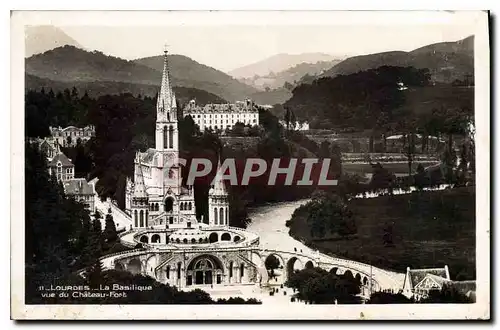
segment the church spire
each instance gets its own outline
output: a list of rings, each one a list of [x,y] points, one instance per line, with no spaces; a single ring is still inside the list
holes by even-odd
[[[135,164],[135,177],[134,188],[134,192],[133,196],[139,198],[146,198],[148,197],[146,191],[143,175],[141,162],[140,161],[139,155],[137,153],[137,156]]]
[[[219,152],[218,159],[217,170],[216,175],[213,181],[213,186],[212,195],[219,195],[219,196],[223,195],[227,195],[227,192],[224,183],[222,179],[224,173],[220,171],[221,167],[221,163],[220,154]]]
[[[168,60],[168,51],[166,48],[164,51],[164,64],[160,91],[158,95],[157,106],[157,121],[165,121],[169,122],[175,120],[176,110],[175,96],[173,92],[170,80]]]

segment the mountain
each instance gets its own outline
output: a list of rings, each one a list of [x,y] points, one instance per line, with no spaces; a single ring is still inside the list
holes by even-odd
[[[400,51],[386,52],[360,56],[351,57],[339,63],[321,75],[323,77],[333,77],[341,74],[345,75],[379,67],[384,65],[391,66],[412,66],[419,69],[427,67],[430,71],[434,82],[450,83],[457,79],[462,81],[465,76],[474,74],[474,36],[469,37],[455,42],[445,42],[428,45],[409,52]]]
[[[88,52],[72,46],[65,46],[26,58],[26,73],[42,78],[58,81],[76,83],[94,83],[99,82],[103,85],[113,82],[132,84],[157,86],[161,80],[163,65],[163,57],[159,56],[130,61],[115,57],[106,55],[98,51]],[[184,56],[178,55],[170,55],[169,62],[172,82],[174,86],[199,89],[209,92],[229,101],[242,100],[253,95],[257,90],[240,82],[221,72],[196,62]],[[114,83],[112,87],[116,88],[121,85]],[[143,86],[139,88],[147,88]]]
[[[70,45],[79,48],[83,48],[78,42],[69,36],[60,29],[54,26],[47,25],[43,26],[27,26],[25,29],[25,57],[29,57],[35,54],[42,53],[52,49],[67,45]]]
[[[40,91],[43,87],[47,93],[51,88],[55,93],[62,92],[65,88],[70,90],[74,87],[78,90],[80,94],[87,92],[90,97],[95,98],[104,95],[116,95],[124,93],[130,93],[136,96],[139,95],[152,97],[156,96],[160,87],[159,85],[138,84],[132,83],[112,81],[94,81],[90,82],[84,81],[67,82],[61,81],[56,81],[27,74],[25,76],[25,89]],[[173,88],[177,99],[182,106],[186,104],[189,100],[196,99],[197,103],[203,105],[209,103],[226,103],[228,102],[218,96],[205,91],[193,88],[174,86]]]
[[[170,74],[174,85],[201,89],[220,96],[229,101],[243,100],[249,97],[258,91],[254,88],[242,83],[228,75],[211,67],[199,63],[186,56],[180,55],[169,55]],[[161,73],[163,69],[163,56],[154,56],[135,60],[134,59],[133,63],[156,71]]]
[[[276,89],[284,87],[285,84],[290,84],[289,88],[295,86],[304,76],[315,77],[321,74],[325,71],[331,68],[342,60],[334,60],[332,61],[322,61],[314,63],[301,63],[286,70],[276,73],[273,72],[265,76],[256,76],[248,78],[240,78],[239,80],[260,90],[271,89]]]
[[[339,58],[332,55],[321,53],[305,53],[301,54],[278,54],[258,62],[235,69],[229,72],[230,75],[236,78],[251,78],[255,76],[267,76],[273,72],[275,73],[283,71],[302,63],[316,63],[322,61],[331,61]]]

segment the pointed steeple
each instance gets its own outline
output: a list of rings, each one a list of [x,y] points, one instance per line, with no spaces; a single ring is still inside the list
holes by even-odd
[[[218,162],[216,175],[213,181],[213,189],[211,192],[212,195],[219,195],[219,196],[228,194],[227,192],[222,178],[224,173],[220,171],[221,167],[221,163],[220,154],[219,152],[218,158]]]
[[[133,197],[140,198],[147,198],[146,188],[145,187],[143,175],[142,168],[140,160],[138,153],[137,155],[135,165],[135,173],[134,192]]]
[[[173,110],[176,108],[175,97],[172,88],[170,80],[168,60],[168,52],[165,48],[164,53],[164,64],[160,91],[158,95],[157,106],[157,121],[173,121],[175,118],[175,114],[177,112]]]

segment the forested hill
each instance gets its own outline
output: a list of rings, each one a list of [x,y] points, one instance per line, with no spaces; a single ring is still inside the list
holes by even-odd
[[[163,65],[163,58],[160,56],[133,61],[129,61],[116,57],[106,55],[98,51],[88,52],[72,46],[64,46],[27,58],[25,63],[26,73],[41,78],[59,82],[69,82],[75,84],[92,83],[94,87],[103,84],[97,89],[103,89],[109,87],[114,88],[116,92],[124,93],[120,88],[131,88],[129,84],[148,85],[157,86],[161,81]],[[179,55],[169,55],[169,63],[171,78],[174,86],[200,89],[216,95],[229,101],[241,100],[251,96],[257,90],[240,82],[226,74],[192,60],[187,57]],[[140,88],[147,89],[142,86]]]
[[[302,84],[293,90],[293,97],[283,105],[290,109],[299,120],[307,120],[313,128],[329,127],[352,128],[359,130],[371,129],[389,131],[400,131],[405,129],[405,125],[415,126],[427,124],[418,121],[426,121],[433,111],[447,110],[451,113],[461,110],[473,114],[474,89],[469,87],[448,85],[434,85],[430,84],[431,76],[427,70],[423,69],[384,66],[378,68],[347,75],[340,75],[333,78],[329,77],[317,79],[311,84]]]
[[[105,95],[118,95],[128,93],[136,96],[139,95],[150,97],[155,97],[160,89],[159,82],[155,85],[147,84],[141,84],[113,81],[80,81],[70,82],[56,81],[27,74],[25,76],[25,90],[39,91],[43,88],[47,92],[52,89],[54,93],[63,92],[65,89],[72,90],[74,86],[81,95],[87,93],[89,97],[94,98]],[[214,94],[199,89],[187,87],[174,86],[174,91],[181,107],[187,103],[190,99],[195,99],[197,103],[203,105],[209,103],[228,103],[226,100]]]
[[[454,42],[445,42],[428,45],[414,50],[410,52],[399,51],[385,52],[351,57],[339,63],[320,76],[323,77],[333,77],[339,75],[345,75],[376,68],[382,66],[398,66],[407,67],[412,66],[419,69],[428,68],[432,76],[432,81],[443,83],[450,83],[457,79],[463,80],[465,76],[474,74],[474,36]]]

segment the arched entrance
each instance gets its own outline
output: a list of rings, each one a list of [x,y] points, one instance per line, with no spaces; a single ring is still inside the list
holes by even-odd
[[[123,271],[124,269],[123,263],[122,265],[120,262],[116,262],[115,265],[115,270]]]
[[[167,199],[166,197],[165,204],[165,212],[171,212],[173,211],[174,199],[172,197],[168,197]]]
[[[221,241],[230,241],[231,239],[231,237],[229,233],[223,233],[221,236]]]
[[[151,243],[160,243],[161,241],[160,235],[156,234],[154,234],[151,239]]]
[[[148,243],[148,236],[144,235],[142,237],[141,235],[140,242],[143,243]]]
[[[206,285],[221,284],[223,279],[223,270],[222,263],[216,257],[209,255],[202,255],[192,260],[189,264],[186,273],[186,285]]]
[[[314,267],[314,266],[313,262],[309,260],[310,261],[307,261],[305,265],[305,269],[315,268]]]
[[[264,263],[265,267],[268,273],[269,279],[269,284],[283,284],[286,280],[285,272],[286,272],[284,261],[280,255],[276,254],[271,254],[266,257]]]
[[[218,240],[218,234],[214,232],[215,233],[211,233],[209,237],[209,242],[212,243],[217,242]]]

